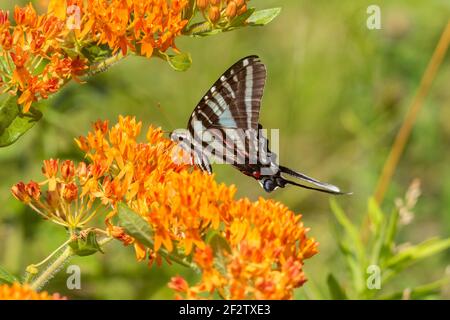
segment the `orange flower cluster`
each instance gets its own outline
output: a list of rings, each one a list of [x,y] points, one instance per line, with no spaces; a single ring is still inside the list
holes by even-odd
[[[246,3],[250,0],[197,0],[196,2],[197,6],[209,19],[212,23],[216,23],[222,18],[232,19],[243,14],[247,11],[247,5]]]
[[[49,11],[57,14],[63,19],[69,19],[71,27],[76,33],[79,42],[94,42],[98,44],[107,44],[114,53],[120,49],[125,56],[129,50],[151,58],[154,48],[164,52],[171,47],[175,48],[174,41],[188,22],[181,14],[188,4],[188,0],[126,0],[58,0],[50,2]]]
[[[261,199],[253,203],[246,199],[242,199],[232,203],[227,209],[223,230],[220,234],[228,244],[228,248],[216,247],[214,252],[209,245],[204,249],[198,249],[193,259],[202,270],[202,277],[200,282],[191,288],[181,277],[174,277],[169,286],[189,299],[212,297],[215,292],[224,299],[292,299],[293,290],[301,286],[306,280],[302,269],[304,260],[317,253],[317,243],[313,240],[306,237],[307,230],[300,221],[301,216],[295,214],[279,203],[268,200]]]
[[[27,184],[20,182],[13,186],[11,190],[14,197],[28,205],[45,219],[49,219],[55,223],[66,227],[72,230],[83,227],[86,224],[96,215],[98,208],[93,209],[93,204],[96,198],[94,194],[86,192],[83,188],[87,188],[86,183],[94,176],[98,176],[97,168],[82,162],[76,167],[72,161],[68,160],[61,163],[59,160],[50,159],[44,161],[44,165],[42,171],[46,179],[39,183],[31,181]],[[46,187],[46,192],[42,192],[43,187]]]
[[[138,143],[137,138],[141,130],[141,123],[130,117],[120,117],[119,122],[109,130],[107,122],[97,122],[94,126],[94,131],[77,140],[78,145],[87,155],[93,166],[105,174],[105,179],[99,183],[98,177],[92,176],[86,185],[91,193],[101,198],[104,203],[115,207],[117,202],[124,201],[133,209],[144,216],[155,231],[153,252],[158,252],[162,244],[169,253],[174,249],[174,242],[188,254],[192,251],[193,245],[204,249],[203,234],[208,228],[218,229],[220,221],[219,206],[232,200],[235,191],[233,187],[217,184],[212,177],[197,170],[189,172],[190,165],[176,164],[172,156],[177,154],[176,144],[164,137],[160,129],[149,128],[147,132],[147,143]],[[111,226],[111,218],[114,212],[106,219],[109,226],[119,238],[123,235]],[[143,247],[136,243],[139,258],[146,257],[146,252],[138,249]]]
[[[89,135],[77,138],[76,143],[86,154],[89,164],[80,163],[77,167],[70,161],[60,163],[56,160],[45,161],[43,171],[47,179],[39,184],[32,182],[28,184],[19,183],[11,189],[15,197],[31,206],[43,216],[71,228],[81,228],[97,212],[91,208],[96,199],[111,212],[106,217],[108,233],[126,245],[134,244],[138,260],[161,263],[163,257],[175,261],[189,257],[203,273],[199,283],[191,287],[180,277],[175,277],[169,286],[188,298],[209,298],[216,294],[228,299],[291,299],[294,289],[306,282],[302,269],[304,260],[317,253],[317,242],[306,237],[308,229],[303,226],[300,215],[296,215],[282,204],[262,198],[255,202],[245,199],[235,200],[235,187],[217,183],[213,176],[180,162],[178,157],[186,156],[175,143],[164,137],[162,130],[151,127],[147,130],[145,143],[137,141],[143,125],[130,117],[119,117],[119,122],[110,128],[107,121],[97,121]],[[119,202],[125,203],[148,223],[152,232],[152,247],[146,247],[131,236],[114,220]],[[46,198],[41,195],[42,185],[47,185]]]
[[[202,280],[198,285],[183,291],[188,298],[198,298],[204,293],[218,293],[227,298],[242,299],[247,298],[284,299],[292,297],[293,289],[302,285],[305,280],[302,270],[303,260],[317,253],[317,242],[306,237],[307,230],[300,221],[301,217],[279,203],[261,199],[254,203],[246,199],[234,200],[235,188],[216,183],[213,176],[198,170],[189,171],[188,165],[175,165],[173,155],[180,156],[174,143],[162,136],[161,130],[150,127],[147,133],[147,144],[135,141],[142,127],[134,118],[119,117],[119,123],[109,130],[106,122],[97,122],[94,126],[94,131],[78,139],[78,144],[92,162],[93,167],[102,167],[100,171],[109,173],[105,182],[91,191],[113,206],[119,201],[124,201],[148,222],[154,233],[154,248],[147,248],[125,236],[120,226],[113,226],[111,218],[114,213],[108,217],[111,233],[126,244],[134,243],[138,258],[143,259],[148,256],[153,262],[162,247],[169,253],[175,249],[187,256],[195,250],[194,261],[203,272]],[[229,250],[212,249],[207,237],[213,231],[228,244]]]
[[[62,297],[58,294],[50,294],[44,291],[39,293],[32,290],[26,285],[22,285],[18,283],[15,283],[11,285],[4,284],[0,286],[0,300],[66,300],[66,298]]]
[[[33,102],[43,99],[56,92],[71,79],[77,80],[98,62],[95,57],[88,55],[84,49],[99,45],[106,45],[112,56],[120,49],[124,56],[129,50],[150,58],[154,50],[165,51],[171,47],[176,50],[174,41],[188,22],[182,15],[183,11],[188,4],[188,0],[50,0],[47,13],[39,15],[31,4],[24,7],[15,6],[13,21],[11,21],[9,12],[0,10],[0,61],[0,90],[18,96],[18,104],[23,105],[23,112],[28,112]]]
[[[17,103],[23,105],[23,111],[28,112],[32,103],[40,98],[46,99],[51,94],[57,91],[68,80],[80,76],[86,68],[85,60],[77,56],[68,56],[61,46],[68,32],[63,21],[52,15],[38,15],[31,4],[24,7],[15,6],[13,18],[16,25],[11,25],[9,12],[0,10],[0,58],[3,62],[0,66],[0,86],[4,92],[19,96]]]

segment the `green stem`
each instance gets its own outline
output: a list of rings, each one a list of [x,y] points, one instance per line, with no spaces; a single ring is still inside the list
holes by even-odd
[[[31,282],[30,288],[34,290],[38,290],[54,276],[67,261],[70,258],[75,255],[71,247],[67,245],[64,251],[51,263],[48,266],[38,277]],[[112,237],[104,238],[98,242],[99,246],[102,247],[114,239]],[[28,273],[25,280],[27,283],[31,277],[29,273]]]
[[[63,253],[48,266],[43,273],[42,273],[30,284],[30,288],[34,290],[38,290],[57,272],[69,258],[73,256],[73,252],[71,248],[67,246]]]
[[[92,76],[98,73],[104,72],[112,66],[126,57],[122,53],[118,53],[110,57],[106,58],[106,59],[101,61],[101,62],[93,64],[89,69],[87,73],[88,76]]]

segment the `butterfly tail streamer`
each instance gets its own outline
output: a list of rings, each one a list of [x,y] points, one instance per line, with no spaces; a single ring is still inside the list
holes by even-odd
[[[319,188],[316,188],[297,183],[286,179],[284,179],[287,183],[308,189],[319,191],[332,194],[341,195],[347,195],[352,193],[342,192],[338,187],[328,183],[322,182],[310,177],[300,173],[294,171],[288,168],[283,166],[279,166],[280,171],[288,175],[299,179],[314,185]]]

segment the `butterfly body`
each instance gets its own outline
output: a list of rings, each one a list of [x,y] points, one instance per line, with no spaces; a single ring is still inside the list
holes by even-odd
[[[275,153],[272,153],[268,147],[269,143],[263,132],[263,128],[259,121],[260,107],[266,79],[266,67],[257,56],[250,56],[240,60],[227,70],[214,84],[200,101],[190,116],[186,130],[176,130],[171,135],[172,140],[178,142],[179,146],[190,154],[191,162],[203,170],[212,173],[210,158],[230,164],[244,174],[257,180],[266,192],[270,192],[278,188],[283,188],[289,184],[305,188],[333,194],[343,194],[338,187],[317,180],[278,164]],[[286,176],[297,178],[311,185],[303,184],[287,179]]]

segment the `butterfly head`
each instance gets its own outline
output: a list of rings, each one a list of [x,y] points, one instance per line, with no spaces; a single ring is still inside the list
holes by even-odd
[[[270,177],[265,177],[261,179],[260,178],[259,182],[262,187],[265,191],[269,193],[275,190],[278,186],[275,180]]]
[[[185,129],[177,129],[170,133],[170,136],[169,136],[172,141],[180,143],[181,142],[187,142],[189,138],[189,131],[188,131]]]

